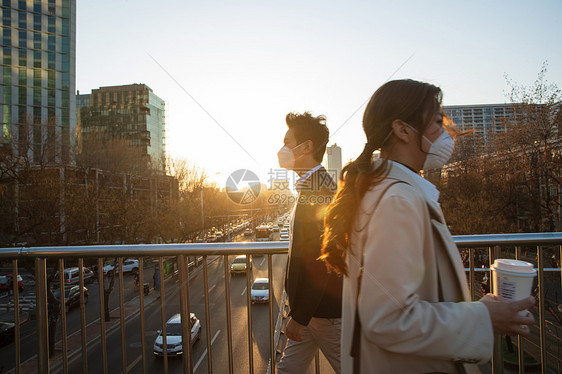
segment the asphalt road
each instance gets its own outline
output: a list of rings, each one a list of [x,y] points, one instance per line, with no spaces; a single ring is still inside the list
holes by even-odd
[[[34,319],[30,319],[29,321],[21,326],[21,363],[25,361],[37,354],[37,341],[36,332],[37,324]],[[100,313],[99,308],[99,287],[96,279],[93,283],[85,285],[88,290],[89,295],[88,302],[85,309],[86,324],[94,321],[99,318]],[[14,367],[15,355],[14,343],[0,348],[0,373],[7,371]],[[79,306],[75,306],[66,314],[67,322],[67,335],[80,330],[80,310]],[[134,279],[132,275],[124,274],[124,301],[130,300],[138,294],[134,290]],[[119,307],[119,287],[117,277],[114,291],[110,294],[110,311]],[[61,319],[57,325],[57,339],[61,338]],[[34,294],[34,290],[27,287],[23,295]],[[152,278],[152,272],[147,269],[145,279]],[[32,317],[34,312],[29,312]]]
[[[213,372],[227,373],[229,363],[227,333],[224,270],[223,257],[218,257],[209,261],[208,271],[209,277],[210,316],[211,336],[206,337],[206,329],[203,278],[203,274],[200,270],[190,281],[190,309],[200,320],[202,325],[201,340],[193,345],[192,364],[196,373],[207,373],[208,369],[206,340],[210,337],[212,345],[211,353]],[[125,328],[127,346],[126,350],[128,373],[143,373],[142,363],[141,333],[145,333],[146,343],[147,371],[151,373],[164,372],[164,360],[153,356],[152,347],[157,334],[156,330],[162,329],[160,302],[156,302],[145,309],[146,330],[142,332],[140,326],[140,316],[128,320]],[[235,373],[250,373],[248,345],[247,289],[246,276],[230,277],[230,293],[232,332],[232,360]],[[253,345],[253,358],[254,372],[265,373],[268,365],[270,352],[269,345],[269,309],[267,304],[252,305]],[[273,259],[274,313],[274,324],[277,318],[282,291],[282,283],[286,266],[286,255],[274,255]],[[120,329],[116,329],[107,337],[108,355],[108,369],[110,373],[121,373],[122,366]],[[167,287],[165,298],[166,320],[179,311],[179,297],[178,288],[176,284]],[[88,371],[94,373],[103,372],[101,345],[99,344],[88,351]],[[267,256],[254,257],[252,277],[267,277]],[[183,371],[181,358],[169,358],[168,367],[170,373]],[[82,372],[81,357],[70,363],[69,372]],[[230,264],[236,256],[229,256]],[[252,239],[242,237],[237,240]]]

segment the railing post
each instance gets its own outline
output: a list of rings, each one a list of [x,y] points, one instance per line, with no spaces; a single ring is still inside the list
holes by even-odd
[[[15,347],[15,370],[16,374],[20,374],[20,360],[21,362],[20,354],[21,350],[20,343],[20,320],[19,299],[18,274],[18,269],[17,260],[13,260],[12,265],[13,292],[14,298],[14,333],[15,337],[14,341]]]
[[[143,374],[147,374],[146,342],[145,333],[146,329],[145,322],[144,299],[144,260],[143,256],[138,258],[139,266],[138,274],[139,284],[139,290],[140,312],[141,336],[142,357],[143,367]]]
[[[61,327],[63,358],[62,356],[63,364],[63,373],[66,374],[68,373],[68,349],[67,336],[66,317],[66,313],[64,277],[64,259],[59,257],[59,298],[61,314]]]
[[[210,316],[210,308],[208,280],[208,268],[207,257],[206,254],[203,258],[203,265],[204,287],[205,313],[206,340],[207,347],[207,351],[208,373],[213,373],[212,364],[212,354],[211,339]]]
[[[82,355],[82,367],[83,373],[88,373],[87,354],[87,346],[86,329],[85,306],[84,286],[83,269],[83,258],[78,258],[79,276],[80,298],[80,311],[81,333]]]
[[[523,340],[521,336],[522,335],[517,335],[518,347],[518,358],[519,372],[520,374],[524,374],[525,370],[524,365],[524,359]],[[521,250],[520,246],[516,246],[515,249],[515,256],[516,260],[520,260],[521,256]]]
[[[492,360],[492,374],[503,374],[503,363],[502,342],[503,336],[496,334],[494,337],[494,348]],[[500,246],[496,246],[492,247],[489,247],[489,266],[490,270],[495,260],[499,255],[500,251]],[[490,292],[493,292],[494,282],[491,270],[490,271]]]
[[[249,369],[249,373],[252,374],[254,373],[253,357],[253,336],[252,313],[251,290],[251,280],[253,269],[252,260],[252,255],[248,254],[246,258],[246,287],[247,291],[246,293],[247,309],[248,331],[248,349]],[[271,297],[269,300],[271,304]]]
[[[230,281],[229,264],[228,255],[224,255],[224,265],[225,287],[225,299],[226,311],[227,333],[228,359],[229,365],[229,373],[231,374],[234,372],[233,368],[232,345],[232,329],[231,314],[230,291]]]
[[[118,261],[118,268],[113,270],[115,275],[115,271],[119,270],[118,276],[119,286],[119,307],[120,321],[121,343],[121,356],[122,372],[127,374],[127,355],[126,348],[127,350],[126,334],[125,325],[124,302],[124,296],[123,265],[123,258],[119,256]]]
[[[191,323],[189,303],[188,263],[188,259],[186,255],[177,256],[177,260],[179,275],[180,314],[181,318],[182,344],[182,354],[183,373],[192,373],[192,361],[191,338]]]
[[[541,372],[544,374],[547,372],[547,366],[546,341],[545,330],[546,326],[545,321],[545,299],[544,301],[545,292],[544,288],[545,288],[544,278],[543,274],[544,266],[542,258],[542,247],[537,245],[537,254],[538,276],[539,304],[539,330],[540,346],[541,368]]]
[[[35,263],[36,300],[37,326],[37,341],[38,345],[37,372],[42,373],[49,373],[49,346],[48,323],[47,295],[46,266],[46,258],[36,258]]]

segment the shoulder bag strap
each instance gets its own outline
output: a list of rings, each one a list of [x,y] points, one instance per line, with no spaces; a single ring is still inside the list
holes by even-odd
[[[353,359],[353,374],[360,374],[361,329],[361,324],[358,311],[362,277],[364,264],[364,248],[367,237],[365,233],[362,244],[362,248],[360,256],[360,267],[357,276],[357,287],[355,307],[354,327],[353,331],[352,344],[350,354]],[[371,214],[365,226],[366,227],[373,216],[375,211],[383,197],[385,195],[389,188],[398,183],[407,183],[402,181],[394,181],[386,187],[379,196],[371,212]]]

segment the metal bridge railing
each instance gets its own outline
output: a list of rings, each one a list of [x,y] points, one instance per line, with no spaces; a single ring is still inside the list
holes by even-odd
[[[99,330],[95,337],[101,344],[101,359],[104,373],[108,372],[107,321],[105,317],[104,278],[104,259],[117,259],[118,268],[123,269],[123,258],[137,258],[142,265],[147,257],[156,258],[161,279],[159,283],[161,324],[163,339],[163,371],[169,372],[166,335],[166,287],[164,279],[164,258],[173,258],[177,267],[177,282],[167,287],[178,287],[180,306],[182,342],[182,371],[191,374],[194,370],[191,342],[189,273],[197,262],[188,261],[191,257],[202,258],[203,288],[205,311],[204,319],[206,342],[207,370],[212,373],[213,367],[210,324],[216,309],[210,309],[208,260],[217,257],[223,261],[228,360],[228,369],[231,374],[234,370],[233,350],[233,324],[247,324],[248,362],[249,372],[254,373],[254,339],[250,293],[252,271],[246,271],[246,297],[247,321],[231,320],[230,269],[229,256],[245,254],[250,269],[250,257],[267,254],[267,272],[269,279],[269,327],[268,336],[269,348],[266,360],[270,361],[270,372],[276,373],[276,340],[279,335],[275,330],[273,303],[275,299],[274,288],[281,285],[282,279],[273,280],[273,256],[287,254],[289,242],[243,242],[239,243],[195,243],[148,245],[82,246],[18,248],[0,248],[0,261],[12,261],[11,271],[15,280],[21,266],[34,269],[36,301],[36,334],[38,352],[35,358],[22,364],[18,281],[13,282],[13,317],[15,326],[14,359],[12,363],[4,363],[6,369],[13,367],[13,372],[21,373],[25,364],[32,365],[40,374],[55,371],[69,372],[68,344],[66,310],[60,307],[60,343],[63,353],[55,360],[49,356],[49,309],[47,283],[57,283],[60,290],[64,290],[65,279],[61,270],[57,279],[53,280],[54,270],[65,268],[65,262],[78,262],[80,298],[80,350],[83,372],[88,373],[88,339],[86,330],[83,259],[96,259],[99,290]],[[534,357],[543,372],[560,372],[562,366],[560,351],[562,347],[560,319],[561,313],[558,297],[562,297],[560,260],[562,256],[562,233],[536,233],[532,234],[508,234],[456,236],[455,240],[464,260],[473,299],[481,297],[485,283],[491,289],[490,266],[497,257],[510,257],[533,262],[538,270],[536,294],[538,300],[535,314],[537,322],[529,338],[517,338],[516,364],[520,373],[530,365],[528,357]],[[123,271],[119,271],[116,276],[119,288],[119,321],[121,337],[121,371],[127,374],[131,365],[127,357],[127,340],[125,324],[124,285]],[[142,332],[146,331],[145,297],[143,284],[145,268],[141,265],[138,269],[138,276],[141,281],[138,288],[140,327]],[[492,367],[492,373],[502,373],[504,366],[502,343],[504,338],[497,336]],[[142,359],[143,373],[149,372],[145,334],[141,333]]]

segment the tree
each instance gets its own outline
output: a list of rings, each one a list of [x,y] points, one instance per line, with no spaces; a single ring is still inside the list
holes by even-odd
[[[560,133],[562,129],[561,114],[562,95],[556,85],[548,83],[546,79],[547,66],[545,62],[533,85],[529,87],[517,85],[507,77],[507,83],[510,89],[508,97],[511,102],[512,115],[503,120],[502,127],[506,130],[497,132],[493,128],[484,138],[471,135],[457,138],[452,162],[442,170],[443,179],[438,181],[443,209],[454,234],[469,234],[523,231],[553,231],[560,228],[555,212],[560,212],[560,189],[562,162]],[[553,185],[558,192],[553,192]]]

